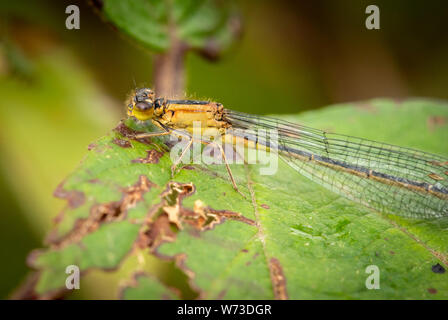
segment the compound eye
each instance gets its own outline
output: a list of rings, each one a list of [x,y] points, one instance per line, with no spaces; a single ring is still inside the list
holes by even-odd
[[[145,88],[140,88],[142,89],[138,89],[135,93],[134,100],[134,102],[138,103],[139,102],[143,102],[149,100],[153,100],[155,97],[154,93],[151,89]]]
[[[136,108],[141,111],[145,111],[150,109],[154,106],[153,105],[152,103],[144,102],[137,102],[139,103],[135,104],[135,108]]]

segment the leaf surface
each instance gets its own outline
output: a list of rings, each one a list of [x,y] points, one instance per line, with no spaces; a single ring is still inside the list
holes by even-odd
[[[30,255],[30,264],[41,272],[35,290],[40,295],[45,296],[64,288],[67,265],[76,264],[86,273],[93,269],[116,273],[128,284],[115,287],[116,297],[133,298],[281,299],[448,299],[448,273],[436,273],[432,268],[438,264],[446,270],[448,258],[448,218],[433,220],[412,220],[379,213],[341,197],[312,182],[281,162],[275,175],[265,176],[259,174],[260,165],[232,165],[232,170],[246,199],[233,190],[223,166],[187,165],[171,179],[170,169],[171,163],[169,150],[163,140],[136,140],[132,138],[136,131],[149,130],[129,119],[106,136],[93,143],[87,156],[80,165],[65,181],[55,194],[68,201],[49,240],[50,247]],[[412,100],[400,102],[384,99],[378,99],[365,102],[339,105],[284,118],[318,128],[416,148],[448,156],[448,126],[448,106],[444,103],[426,100]],[[380,290],[366,289],[366,267],[376,264],[380,271]],[[165,272],[151,267],[150,259],[172,263],[171,271]],[[137,261],[125,276],[119,272],[130,258]],[[169,281],[179,271],[185,276],[185,280]]]

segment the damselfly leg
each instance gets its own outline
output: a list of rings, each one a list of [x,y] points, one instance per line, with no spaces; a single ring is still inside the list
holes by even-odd
[[[208,140],[195,139],[190,136],[182,135],[173,133],[173,131],[162,131],[164,132],[145,133],[134,135],[138,139],[151,137],[164,136],[173,134],[179,137],[186,137],[190,140],[181,152],[180,156],[176,159],[171,167],[171,177],[174,177],[177,167],[187,153],[187,152],[195,141],[199,142],[205,145],[210,145],[218,148],[220,151],[222,159],[224,162],[225,166],[233,187],[241,196],[246,197],[239,189],[237,185],[228,162],[223,147],[219,144],[214,142],[206,141]],[[232,147],[234,152],[239,155],[235,149],[233,145]]]

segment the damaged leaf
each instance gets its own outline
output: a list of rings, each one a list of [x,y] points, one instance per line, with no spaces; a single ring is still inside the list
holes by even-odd
[[[188,165],[171,177],[171,159],[167,139],[133,139],[136,133],[148,129],[128,119],[106,136],[92,143],[83,162],[61,185],[55,194],[67,203],[55,222],[55,228],[47,239],[48,247],[31,253],[28,264],[39,273],[32,291],[38,297],[55,297],[65,293],[66,266],[77,265],[81,270],[81,292],[83,292],[83,278],[94,270],[116,274],[121,283],[111,289],[117,298],[132,299],[182,299],[186,298],[217,299],[448,299],[448,279],[445,270],[448,266],[448,218],[420,221],[382,214],[342,198],[299,175],[280,161],[275,175],[259,175],[260,165],[231,165],[232,171],[245,198],[234,191],[222,166]],[[448,116],[448,106],[439,102],[416,100],[398,102],[384,99],[368,101],[369,109],[357,104],[340,105],[285,118],[323,129],[417,148],[447,156],[448,125],[428,126],[427,119]],[[380,290],[367,290],[368,267],[374,265],[380,270]],[[171,264],[172,268],[154,268],[158,261]],[[86,293],[89,298],[101,298],[98,292]],[[184,276],[174,282],[176,271]]]
[[[232,1],[225,1],[207,0],[203,1],[179,0],[170,1],[154,0],[131,0],[127,1],[115,0],[104,0],[97,8],[110,23],[121,31],[147,48],[160,52],[167,51],[172,45],[174,41],[181,41],[185,48],[198,50],[210,58],[214,58],[221,52],[229,47],[240,32],[240,21]]]

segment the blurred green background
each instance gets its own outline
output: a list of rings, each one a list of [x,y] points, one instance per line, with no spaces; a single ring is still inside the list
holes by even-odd
[[[73,170],[85,154],[88,144],[108,131],[124,116],[123,102],[135,84],[151,86],[152,68],[152,53],[126,39],[103,21],[85,1],[14,1],[0,0],[0,192],[1,202],[0,247],[0,298],[5,298],[17,287],[27,274],[26,257],[30,250],[41,246],[54,218],[63,206],[63,201],[52,197],[53,191],[69,172]],[[414,96],[448,99],[448,1],[430,1],[388,0],[374,1],[381,11],[381,30],[366,30],[365,25],[367,1],[237,1],[243,20],[242,37],[219,61],[212,63],[193,53],[187,55],[187,94],[196,98],[210,98],[236,110],[261,114],[296,113],[334,103],[380,97],[402,98]],[[81,14],[81,30],[66,30],[65,25],[65,8],[70,4],[78,4]]]

